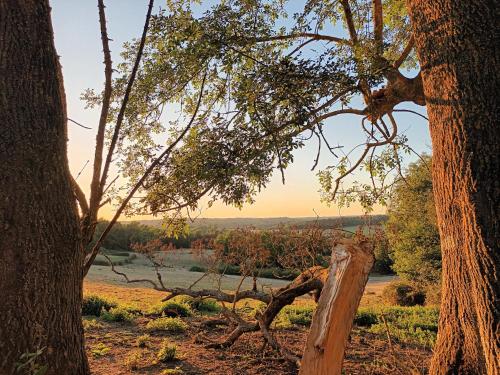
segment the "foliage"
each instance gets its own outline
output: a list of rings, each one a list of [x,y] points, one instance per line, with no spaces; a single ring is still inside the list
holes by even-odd
[[[399,276],[405,280],[423,284],[435,284],[440,280],[441,258],[439,235],[436,223],[436,215],[432,190],[431,161],[431,156],[423,156],[422,160],[410,165],[404,179],[395,185],[388,212],[389,218],[385,228],[394,263],[393,268]]]
[[[200,299],[196,298],[198,299],[194,299],[190,302],[190,306],[194,309],[200,312],[216,313],[217,312],[221,311],[222,308],[216,300],[211,298],[206,298]]]
[[[164,369],[161,373],[161,375],[180,375],[184,374],[184,372],[180,367],[176,367],[173,369]]]
[[[130,370],[134,371],[138,369],[141,362],[142,362],[143,358],[143,353],[139,351],[135,351],[135,352],[130,353],[125,357],[124,362],[125,367]]]
[[[197,242],[195,246],[194,253],[204,266],[198,266],[189,270],[252,277],[255,282],[256,277],[293,279],[304,270],[315,265],[327,265],[330,256],[332,241],[335,241],[336,235],[312,225],[299,229],[287,227],[281,225],[277,228],[268,230],[255,230],[251,228],[240,228],[233,230],[227,230],[223,232],[213,240]],[[207,253],[206,248],[212,249],[212,253]]]
[[[143,348],[147,346],[151,339],[151,337],[149,334],[146,334],[139,336],[136,341],[136,345],[141,348]]]
[[[103,343],[98,343],[92,347],[90,351],[93,356],[96,357],[101,357],[106,355],[106,354],[112,349]]]
[[[387,305],[410,306],[419,305],[423,305],[425,301],[425,293],[421,290],[417,288],[413,285],[400,281],[396,281],[391,283],[385,287],[382,293],[382,298]]]
[[[372,272],[385,275],[388,274],[393,274],[392,265],[393,267],[393,261],[391,258],[391,251],[384,229],[377,228],[373,237],[374,241],[374,251],[375,261],[372,270]]]
[[[109,322],[130,322],[134,319],[134,315],[127,310],[126,308],[119,306],[115,307],[113,307],[108,310],[110,311],[102,311],[101,316],[102,319]]]
[[[97,295],[87,295],[83,297],[82,310],[82,315],[87,315],[100,316],[103,311],[107,311],[117,306],[117,303]]]
[[[386,336],[387,331],[386,324],[392,337],[404,343],[412,343],[432,347],[435,342],[438,328],[439,310],[437,307],[427,307],[415,306],[413,307],[371,307],[358,309],[354,323],[359,327],[364,327],[370,332]]]
[[[306,305],[290,305],[284,307],[281,311],[277,318],[278,320],[277,326],[283,328],[287,328],[286,323],[287,321],[294,325],[306,326],[310,326],[314,312],[314,307]]]
[[[194,265],[189,268],[190,273],[191,272],[202,272],[202,273],[206,272],[206,268],[202,266]]]
[[[192,314],[190,306],[188,304],[175,301],[167,301],[156,307],[152,309],[154,313],[164,315],[168,317],[184,317],[191,316]]]
[[[200,1],[173,1],[152,18],[139,71],[126,109],[122,132],[117,144],[117,162],[121,173],[129,182],[129,187],[142,176],[166,142],[158,142],[156,136],[161,133],[170,134],[166,144],[172,146],[137,191],[141,198],[127,205],[127,214],[151,213],[168,215],[167,224],[182,231],[185,221],[175,207],[196,209],[201,196],[210,195],[209,206],[215,199],[238,206],[253,200],[254,195],[266,186],[274,169],[283,170],[294,161],[293,152],[311,138],[325,144],[333,157],[339,158],[323,132],[324,121],[338,113],[354,113],[365,117],[366,111],[350,109],[352,100],[368,90],[374,93],[384,79],[385,68],[397,60],[410,36],[408,18],[402,5],[386,4],[386,27],[381,44],[384,53],[377,57],[371,26],[371,2],[361,1],[353,4],[352,16],[357,35],[355,44],[340,37],[328,37],[329,32],[349,28],[337,2],[320,3],[314,0],[302,1],[303,9],[296,12],[296,2],[279,0],[229,1],[212,3],[195,10]],[[118,113],[139,44],[138,39],[124,45],[123,62],[116,67],[119,75],[115,80],[109,122],[113,123]],[[370,164],[362,165],[382,180],[384,168],[394,169],[394,150],[403,150],[404,138],[398,138],[399,146],[388,145],[381,155],[375,153]],[[341,157],[338,166],[330,166],[319,176],[328,197],[328,176],[341,171],[347,161]],[[164,107],[172,104],[179,109],[179,118],[166,124],[161,120]],[[90,107],[101,104],[102,96],[89,89],[83,96]],[[386,135],[373,127],[365,131],[373,138]],[[412,53],[405,63],[414,61]],[[366,91],[360,81],[370,86]]]
[[[379,320],[376,313],[370,309],[363,308],[359,309],[358,309],[353,322],[356,326],[361,327],[369,327],[373,325],[378,323]]]
[[[99,329],[103,327],[103,324],[98,321],[99,320],[93,319],[83,319],[82,323],[83,323],[84,330],[97,329]]]
[[[173,317],[175,318],[169,317],[162,317],[150,321],[147,323],[146,328],[148,331],[155,332],[163,331],[175,333],[181,333],[185,331],[188,327],[186,323],[179,318]]]
[[[163,340],[159,351],[157,354],[157,359],[161,362],[169,362],[173,361],[176,357],[177,353],[177,347],[175,344],[171,344],[167,339]]]
[[[441,302],[442,293],[441,284],[433,284],[428,286],[427,286],[425,290],[425,305],[428,306],[440,306]]]

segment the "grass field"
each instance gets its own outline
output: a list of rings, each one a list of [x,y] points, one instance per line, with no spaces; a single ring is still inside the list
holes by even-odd
[[[166,286],[171,287],[188,287],[203,275],[202,273],[188,271],[193,266],[202,264],[193,256],[192,251],[185,249],[169,252],[164,254],[164,263],[168,266],[161,269],[162,279]],[[127,284],[122,276],[113,273],[109,266],[93,265],[90,270],[86,280],[92,282],[96,282],[100,284],[106,284],[133,287],[150,287],[149,283],[141,283]],[[117,269],[127,274],[130,279],[143,279],[148,278],[152,280],[156,280],[156,275],[148,260],[143,256],[137,253],[137,258],[132,261],[132,263],[121,266],[117,266]],[[378,299],[384,286],[395,278],[392,276],[378,276],[372,275],[369,279],[365,294],[365,299],[370,300],[374,300]],[[220,280],[222,290],[235,290],[240,281],[240,277],[236,275],[225,275]],[[290,281],[275,279],[259,278],[258,282],[259,288],[278,288],[287,285]],[[218,277],[211,276],[203,279],[197,284],[197,288],[210,288],[217,287],[219,281]],[[251,280],[246,280],[243,284],[243,288],[251,288]]]

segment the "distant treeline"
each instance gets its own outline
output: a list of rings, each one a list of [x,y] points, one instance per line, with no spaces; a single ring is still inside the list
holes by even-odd
[[[127,223],[116,223],[113,227],[108,235],[103,242],[102,247],[108,249],[116,250],[133,251],[131,246],[135,243],[139,243],[143,244],[155,239],[160,239],[166,244],[170,243],[177,248],[187,248],[191,247],[191,242],[199,239],[208,237],[213,238],[219,233],[212,228],[198,228],[191,230],[188,234],[177,238],[173,237],[167,237],[164,230],[160,228],[142,224],[138,222],[131,222]],[[102,220],[97,225],[93,240],[89,247],[93,246],[108,224],[108,221]]]
[[[319,218],[311,217],[298,217],[293,218],[287,217],[257,218],[199,218],[189,224],[192,230],[205,228],[205,230],[218,230],[244,228],[251,227],[257,229],[269,229],[276,228],[282,225],[293,227],[302,228],[312,225],[314,225],[317,221],[322,228],[327,229],[342,227],[364,225],[369,223],[374,224],[379,224],[388,220],[386,215],[362,215],[358,216],[332,217]],[[144,220],[139,223],[158,228],[161,227],[161,220]]]
[[[191,225],[188,234],[177,237],[167,237],[164,229],[158,226],[147,225],[140,222],[134,222],[120,223],[115,224],[106,238],[102,246],[107,249],[128,251],[132,251],[131,245],[135,243],[145,243],[159,238],[166,244],[171,244],[176,248],[190,248],[193,241],[200,239],[214,238],[223,233],[232,229],[223,229],[213,225],[195,226]],[[348,227],[363,225],[378,225],[383,223],[388,220],[386,215],[373,215],[369,216],[351,216],[339,218],[310,219],[301,221],[297,220],[289,221],[285,221],[284,225],[299,229],[314,226],[325,229]],[[101,220],[97,225],[93,241],[88,247],[92,247],[105,229],[109,222],[105,220]],[[276,219],[270,219],[260,219],[261,226],[268,220],[272,227],[276,227],[280,225]],[[247,224],[252,223],[249,218]]]
[[[313,225],[323,229],[329,229],[347,227],[370,225],[380,225],[386,222],[388,218],[388,215],[369,215],[365,216],[351,216],[319,219],[306,221],[294,225],[295,227],[300,228],[308,227]]]

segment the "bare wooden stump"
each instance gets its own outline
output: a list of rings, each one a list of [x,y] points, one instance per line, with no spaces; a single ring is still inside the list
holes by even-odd
[[[300,375],[337,375],[341,374],[345,348],[352,326],[355,314],[364,291],[368,276],[374,262],[373,247],[369,242],[356,242],[355,240],[344,239],[332,251],[332,262],[326,282],[321,293],[306,344],[301,363]]]

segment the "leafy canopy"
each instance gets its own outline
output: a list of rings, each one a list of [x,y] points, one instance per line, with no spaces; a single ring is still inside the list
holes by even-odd
[[[430,169],[432,157],[423,155],[423,159],[410,165],[404,179],[396,184],[389,208],[389,217],[386,227],[386,231],[394,262],[393,268],[399,276],[407,280],[425,284],[440,282],[441,258],[439,235],[436,222],[436,216],[432,188],[432,181]]]
[[[409,38],[409,23],[402,0],[384,1],[384,32],[382,41],[375,40],[372,24],[371,1],[351,2],[348,19],[345,1],[308,0],[301,2],[302,8],[296,8],[299,2],[280,0],[230,0],[211,3],[197,1],[169,0],[166,8],[153,16],[147,38],[142,61],[125,115],[124,129],[118,143],[119,167],[123,175],[131,184],[144,174],[150,163],[165,147],[165,143],[158,140],[163,133],[170,135],[166,145],[174,145],[142,185],[139,199],[128,207],[130,214],[164,214],[180,207],[196,208],[199,198],[205,195],[238,206],[252,201],[254,195],[267,184],[274,169],[284,170],[293,160],[293,152],[311,138],[318,139],[338,162],[319,173],[326,201],[333,200],[337,189],[334,185],[335,176],[345,174],[350,160],[347,155],[340,157],[323,132],[324,121],[338,114],[351,113],[363,116],[363,126],[368,142],[389,136],[377,126],[364,124],[369,115],[365,109],[354,109],[352,105],[384,83],[384,67],[399,58]],[[401,137],[391,140],[381,152],[372,152],[369,164],[359,164],[381,183],[382,188],[362,186],[369,193],[363,195],[362,202],[367,207],[377,201],[386,201],[384,181],[400,164],[399,152],[405,149],[405,139]],[[118,70],[121,76],[114,80],[113,105],[110,116],[110,124],[116,117],[134,60],[139,41],[126,43]],[[101,95],[88,91],[83,95],[90,107],[100,103]],[[339,203],[349,204],[359,189],[346,190]],[[415,63],[412,54],[404,61],[407,67]]]

